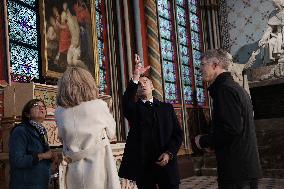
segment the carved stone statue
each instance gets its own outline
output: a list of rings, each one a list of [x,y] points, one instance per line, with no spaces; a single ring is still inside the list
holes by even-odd
[[[230,64],[228,71],[230,71],[235,81],[241,86],[250,94],[248,82],[246,71],[253,65],[256,59],[256,56],[260,53],[260,49],[257,50],[252,52],[252,53],[249,59],[245,64],[241,64],[235,63]]]
[[[263,47],[265,52],[264,53],[264,64],[277,61],[283,57],[284,56],[283,51],[284,53],[284,40],[283,42],[284,36],[283,38],[284,32],[284,0],[273,0],[274,6],[277,8],[271,14],[271,15],[268,21],[268,26],[265,32],[260,40],[258,44],[259,47]]]

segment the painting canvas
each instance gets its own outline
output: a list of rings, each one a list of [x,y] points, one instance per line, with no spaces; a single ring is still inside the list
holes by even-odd
[[[96,37],[95,33],[95,20],[93,12],[95,10],[93,0],[68,0],[64,1],[60,0],[41,0],[41,25],[42,47],[43,71],[44,75],[58,78],[65,70],[67,65],[73,64],[84,63],[92,74],[94,74],[95,50],[96,45],[95,41]]]

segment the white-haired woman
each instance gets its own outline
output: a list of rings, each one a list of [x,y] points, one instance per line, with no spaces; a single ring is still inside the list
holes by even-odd
[[[106,104],[103,100],[97,99],[98,95],[98,90],[91,74],[85,69],[79,66],[69,66],[59,81],[58,86],[57,104],[58,106],[55,113],[59,134],[63,144],[63,152],[68,162],[68,166],[65,179],[67,189],[77,189],[81,188],[90,189],[96,188],[101,189],[120,189],[120,183],[110,145],[109,139],[115,138],[115,126],[116,124]]]

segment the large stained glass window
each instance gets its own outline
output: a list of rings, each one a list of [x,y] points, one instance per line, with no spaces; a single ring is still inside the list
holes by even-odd
[[[9,23],[9,29],[10,57],[12,69],[12,80],[18,82],[28,82],[34,79],[39,79],[40,73],[39,69],[40,53],[39,30],[39,18],[37,13],[38,11],[38,0],[8,0],[7,4]]]
[[[106,16],[104,16],[105,12],[104,10],[105,6],[104,5],[104,1],[100,0],[96,0],[95,2],[96,12],[96,29],[97,33],[98,47],[97,45],[98,50],[99,72],[99,77],[100,83],[99,88],[100,94],[109,94],[111,93],[110,84],[109,63],[108,58],[107,41],[106,20]]]
[[[174,1],[158,0],[159,25],[160,35],[161,52],[163,60],[163,69],[164,83],[165,97],[166,101],[173,103],[179,103],[179,96],[182,95],[185,105],[197,105],[202,106],[206,105],[206,100],[204,86],[202,80],[202,76],[200,72],[200,60],[202,49],[201,26],[199,10],[199,0],[180,0]],[[181,85],[183,93],[179,95],[179,80],[182,80]],[[180,71],[176,68],[179,64]],[[176,33],[173,29],[176,28]],[[173,6],[175,10],[173,13]],[[175,16],[172,16],[175,12]]]
[[[174,32],[174,21],[172,11],[171,0],[159,0],[158,2],[159,24],[161,49],[162,61],[162,65],[164,82],[165,100],[168,102],[176,104],[181,102],[180,101],[179,83],[178,76],[178,71],[176,61],[176,50]]]

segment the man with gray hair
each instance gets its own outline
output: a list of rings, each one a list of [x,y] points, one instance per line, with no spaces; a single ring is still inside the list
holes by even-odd
[[[253,114],[253,109],[250,98],[246,91],[238,84],[233,79],[230,72],[227,71],[230,63],[232,63],[232,56],[227,52],[221,49],[217,49],[215,50],[208,50],[203,54],[201,64],[201,69],[204,81],[208,82],[210,86],[208,87],[209,93],[213,101],[212,126],[212,132],[205,135],[198,135],[195,139],[196,146],[201,149],[210,148],[214,148],[217,161],[218,181],[219,189],[257,189],[258,187],[257,181],[261,174],[261,170],[258,152],[257,145]]]

